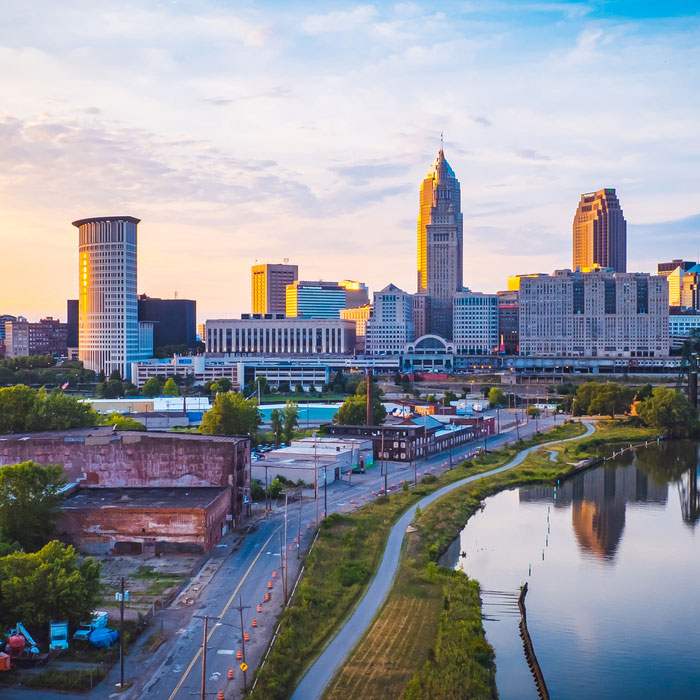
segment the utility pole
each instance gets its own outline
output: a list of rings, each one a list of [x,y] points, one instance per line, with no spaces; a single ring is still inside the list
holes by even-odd
[[[301,538],[302,534],[301,527],[302,507],[303,495],[303,491],[300,487],[299,492],[299,507],[298,526],[297,549],[297,559],[300,560]]]
[[[251,607],[249,606],[243,606],[241,596],[239,596],[239,606],[237,606],[238,611],[239,609],[240,621],[241,636],[242,652],[242,660],[244,664],[246,663],[245,642],[245,637],[243,619],[243,610]],[[243,671],[244,677],[244,689],[247,685],[247,678],[246,671]],[[204,695],[201,699],[204,700]]]
[[[203,619],[203,627],[202,652],[201,680],[200,693],[200,699],[205,700],[206,668],[207,654],[208,620],[213,619],[219,620],[219,616],[198,615],[194,615],[195,618]]]
[[[268,465],[265,465],[265,483],[266,505],[266,518],[269,513],[270,509],[270,500],[268,480]]]
[[[316,527],[319,527],[318,506],[318,470],[317,453],[317,449],[316,432],[313,433],[314,441],[314,474],[315,478],[314,485],[315,498],[316,520]]]
[[[372,370],[368,366],[367,371],[367,382],[366,401],[367,399],[366,408],[366,425],[369,426],[373,424],[373,418],[371,394],[371,384]]]
[[[124,577],[121,577],[120,608],[120,689],[124,689],[124,610],[125,584]]]
[[[325,517],[328,517],[327,504],[327,465],[324,465],[324,509]]]
[[[283,551],[284,558],[283,585],[284,599],[285,605],[287,600],[287,567],[288,569],[287,561],[287,532],[288,510],[288,492],[285,490],[285,500],[284,523],[284,553]]]

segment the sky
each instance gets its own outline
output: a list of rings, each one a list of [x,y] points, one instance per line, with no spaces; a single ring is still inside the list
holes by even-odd
[[[77,218],[124,214],[139,217],[138,290],[153,296],[197,299],[199,320],[236,316],[250,310],[250,265],[287,259],[300,267],[300,279],[359,279],[376,291],[391,282],[412,293],[416,285],[416,222],[419,186],[444,137],[445,154],[461,183],[464,220],[464,285],[486,293],[505,288],[508,275],[571,267],[571,224],[580,194],[605,187],[616,187],[628,225],[628,270],[654,272],[659,260],[700,259],[700,5],[695,2],[489,0],[399,3],[164,1],[31,0],[4,4],[0,19],[0,313],[65,318],[65,300],[77,295]]]

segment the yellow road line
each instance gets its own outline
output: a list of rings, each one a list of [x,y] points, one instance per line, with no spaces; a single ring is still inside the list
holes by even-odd
[[[263,545],[236,588],[231,595],[225,606],[219,614],[219,618],[223,617],[233,602],[235,597],[238,592],[270,541],[279,528],[277,528]],[[201,655],[202,651],[201,645],[170,696],[167,700],[173,700],[195,664]],[[209,633],[207,637],[207,644],[217,628],[214,626]]]

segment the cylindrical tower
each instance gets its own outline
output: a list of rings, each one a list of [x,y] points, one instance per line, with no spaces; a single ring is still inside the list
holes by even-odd
[[[72,223],[79,229],[79,358],[86,368],[97,372],[104,371],[107,377],[116,369],[124,379],[130,375],[130,362],[138,357],[139,341],[137,287],[137,226],[140,220],[129,216],[83,218]]]

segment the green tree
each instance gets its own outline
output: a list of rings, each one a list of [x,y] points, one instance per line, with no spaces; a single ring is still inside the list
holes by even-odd
[[[642,401],[652,396],[653,392],[653,388],[651,384],[647,383],[638,389],[634,398],[635,401]]]
[[[82,402],[58,390],[48,393],[43,387],[35,395],[34,404],[27,419],[26,430],[31,431],[62,430],[74,428],[94,426],[100,424],[100,416],[88,403]]]
[[[221,377],[213,384],[211,388],[212,392],[217,393],[229,393],[232,389],[232,383],[230,379],[226,377]]]
[[[282,412],[281,419],[282,417],[284,441],[289,444],[293,436],[294,429],[298,424],[298,404],[294,402],[287,402],[285,407]]]
[[[441,404],[446,407],[450,406],[453,401],[457,401],[457,394],[451,391],[446,391],[441,400]]]
[[[645,425],[665,431],[672,437],[687,435],[697,424],[697,411],[688,401],[683,394],[675,390],[662,387],[653,388],[652,396],[641,402],[637,407],[637,414]]]
[[[299,394],[305,394],[303,386],[299,381],[295,385],[294,389],[294,393]]]
[[[14,387],[0,389],[0,433],[22,432],[26,430],[28,418],[34,407],[36,392],[27,386],[21,384]]]
[[[32,460],[22,463],[0,467],[0,533],[5,541],[17,541],[25,551],[34,551],[47,543],[52,532],[54,519],[54,510],[63,500],[60,490],[65,484],[62,474],[64,469],[59,465],[51,465],[44,467]]]
[[[110,381],[122,381],[122,377],[120,372],[118,369],[114,369],[110,374],[110,378],[109,376]]]
[[[527,408],[527,415],[533,418],[538,418],[541,414],[541,412],[539,408],[533,405],[532,405]]]
[[[119,380],[110,379],[108,382],[101,382],[96,385],[96,392],[98,397],[108,399],[118,398],[124,396],[125,392],[125,388],[124,383]]]
[[[261,423],[261,418],[258,408],[257,399],[246,400],[243,394],[239,393],[218,393],[211,409],[204,414],[200,431],[205,434],[228,435],[253,435]]]
[[[312,382],[309,387],[309,394],[311,395],[315,395],[317,390],[313,382]]]
[[[488,396],[488,400],[491,406],[501,407],[507,404],[507,399],[505,394],[500,387],[492,387],[489,391]]]
[[[143,423],[131,417],[117,413],[111,413],[103,419],[103,424],[116,426],[116,430],[138,431],[142,431],[146,429]]]
[[[399,386],[402,384],[402,376],[399,372],[395,372],[393,376],[393,381],[394,385]]]
[[[338,411],[333,418],[333,423],[344,425],[366,425],[367,411],[366,396],[358,395],[360,396],[348,396]],[[373,425],[379,425],[384,422],[386,415],[386,410],[381,402],[379,398],[372,396],[372,421]]]
[[[283,427],[283,417],[282,412],[277,409],[273,409],[270,415],[270,419],[272,431],[274,435],[275,445],[280,446]]]
[[[148,379],[143,385],[142,390],[143,395],[149,397],[153,397],[161,395],[163,391],[163,383],[161,378],[156,376]]]
[[[171,376],[165,383],[163,387],[163,394],[166,396],[175,397],[179,397],[179,388],[177,384]]]
[[[51,619],[67,620],[71,627],[88,617],[101,600],[100,565],[89,558],[81,560],[74,548],[53,540],[36,553],[17,552],[0,558],[0,622],[5,630],[21,619],[30,629],[45,630]]]

